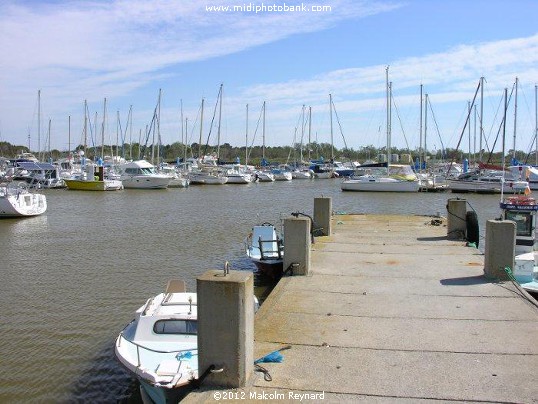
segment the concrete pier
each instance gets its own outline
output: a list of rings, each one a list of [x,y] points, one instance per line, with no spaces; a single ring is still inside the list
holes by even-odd
[[[464,241],[448,240],[446,222],[439,226],[429,217],[417,216],[361,215],[339,215],[333,217],[332,236],[317,238],[312,248],[310,276],[283,277],[255,316],[254,358],[258,358],[287,345],[292,348],[282,352],[283,363],[263,363],[272,379],[268,382],[259,371],[243,389],[221,390],[205,387],[190,394],[184,401],[192,403],[216,402],[218,398],[236,402],[267,401],[271,395],[278,402],[346,402],[426,402],[431,401],[537,403],[538,387],[533,378],[538,372],[538,309],[510,282],[498,283],[483,276],[484,257],[477,248],[466,247]]]
[[[245,271],[230,271],[210,270],[197,278],[198,314],[198,352],[200,374],[214,364],[215,372],[208,375],[204,382],[205,386],[226,387],[244,387],[252,375],[254,358],[253,353],[254,304],[253,281],[253,274]]]

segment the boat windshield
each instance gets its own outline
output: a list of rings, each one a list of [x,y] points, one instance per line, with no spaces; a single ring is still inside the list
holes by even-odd
[[[184,334],[197,335],[197,322],[198,321],[194,320],[165,319],[167,320],[159,320],[154,324],[153,331],[157,334]]]
[[[518,236],[522,236],[531,237],[533,232],[532,225],[532,218],[530,212],[520,212],[506,211],[506,220],[510,220],[516,222],[516,232]]]

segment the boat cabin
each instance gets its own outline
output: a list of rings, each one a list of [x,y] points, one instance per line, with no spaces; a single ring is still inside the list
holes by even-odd
[[[535,235],[536,225],[536,217],[538,210],[538,204],[534,198],[520,195],[504,199],[500,204],[502,211],[502,219],[516,222],[516,254],[532,252],[536,249],[536,239]]]

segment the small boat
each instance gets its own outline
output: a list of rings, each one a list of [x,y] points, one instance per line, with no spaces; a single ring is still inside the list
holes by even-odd
[[[64,179],[65,184],[69,190],[98,191],[106,191],[119,190],[123,189],[122,181],[118,180],[104,178],[104,166],[97,166],[97,173],[95,170],[96,166],[92,164],[86,164],[82,173],[83,174],[73,177]]]
[[[274,280],[278,280],[282,277],[283,271],[283,252],[284,254],[283,238],[279,236],[274,225],[267,223],[254,226],[245,241],[245,248],[246,254],[254,263],[260,272]]]
[[[257,171],[255,174],[256,179],[257,177],[258,182],[273,182],[275,181],[275,177],[274,174],[268,171]]]
[[[169,175],[156,173],[155,166],[145,160],[137,160],[120,165],[120,178],[125,188],[138,189],[166,189],[169,185],[172,179]]]
[[[136,311],[134,320],[124,328],[116,339],[115,348],[116,356],[123,366],[133,374],[139,380],[141,388],[155,403],[177,403],[188,390],[189,383],[198,377],[197,324],[197,294],[186,292],[184,280],[170,280],[165,291],[150,299]]]
[[[533,198],[526,195],[514,195],[503,199],[500,204],[502,212],[502,219],[516,222],[516,230],[515,265],[513,269],[512,274],[522,288],[531,293],[538,294],[538,261],[536,255],[536,249],[537,245],[536,241],[535,232],[537,222],[538,202]]]
[[[65,188],[65,184],[60,175],[59,167],[49,163],[45,163],[30,161],[16,163],[17,165],[12,180],[15,181],[25,181],[31,188],[44,188],[48,189],[61,188]]]
[[[419,183],[418,178],[412,169],[409,165],[390,164],[386,173],[371,174],[367,174],[356,177],[352,177],[343,181],[341,184],[342,191],[356,191],[379,192],[418,192],[419,188]]]
[[[27,185],[23,182],[19,183],[14,183],[12,182],[8,184],[0,184],[0,217],[23,217],[34,216],[42,214],[47,210],[47,203],[45,195],[28,191]]]

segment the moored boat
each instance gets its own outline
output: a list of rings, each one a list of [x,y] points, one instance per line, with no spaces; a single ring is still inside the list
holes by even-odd
[[[136,311],[134,320],[124,328],[116,339],[115,348],[116,356],[123,366],[138,379],[143,390],[155,403],[177,403],[186,392],[190,382],[198,377],[197,324],[197,294],[186,292],[184,280],[170,280],[165,291],[148,300]]]
[[[45,195],[28,191],[27,187],[25,183],[12,183],[6,184],[0,184],[0,217],[21,217],[34,216],[42,214],[47,210],[47,203]]]
[[[95,170],[96,166],[88,163],[84,168],[84,170],[81,175],[64,179],[64,181],[68,189],[72,190],[95,191],[106,191],[119,190],[123,189],[122,181],[104,178],[104,166],[97,166],[97,173]]]
[[[119,169],[121,173],[119,177],[125,188],[140,189],[164,189],[168,187],[173,178],[168,175],[156,173],[155,166],[145,160],[136,160],[120,165]]]
[[[276,227],[269,223],[264,223],[260,225],[253,226],[252,230],[247,237],[245,241],[245,248],[246,254],[256,266],[258,270],[273,280],[278,280],[282,277],[283,271],[283,255],[284,253],[283,238],[277,234]]]
[[[502,219],[514,221],[516,225],[515,265],[512,271],[512,275],[522,288],[531,293],[538,294],[538,260],[536,254],[536,246],[537,248],[535,233],[537,222],[538,203],[535,198],[524,195],[514,195],[503,199],[500,204],[502,215]]]

